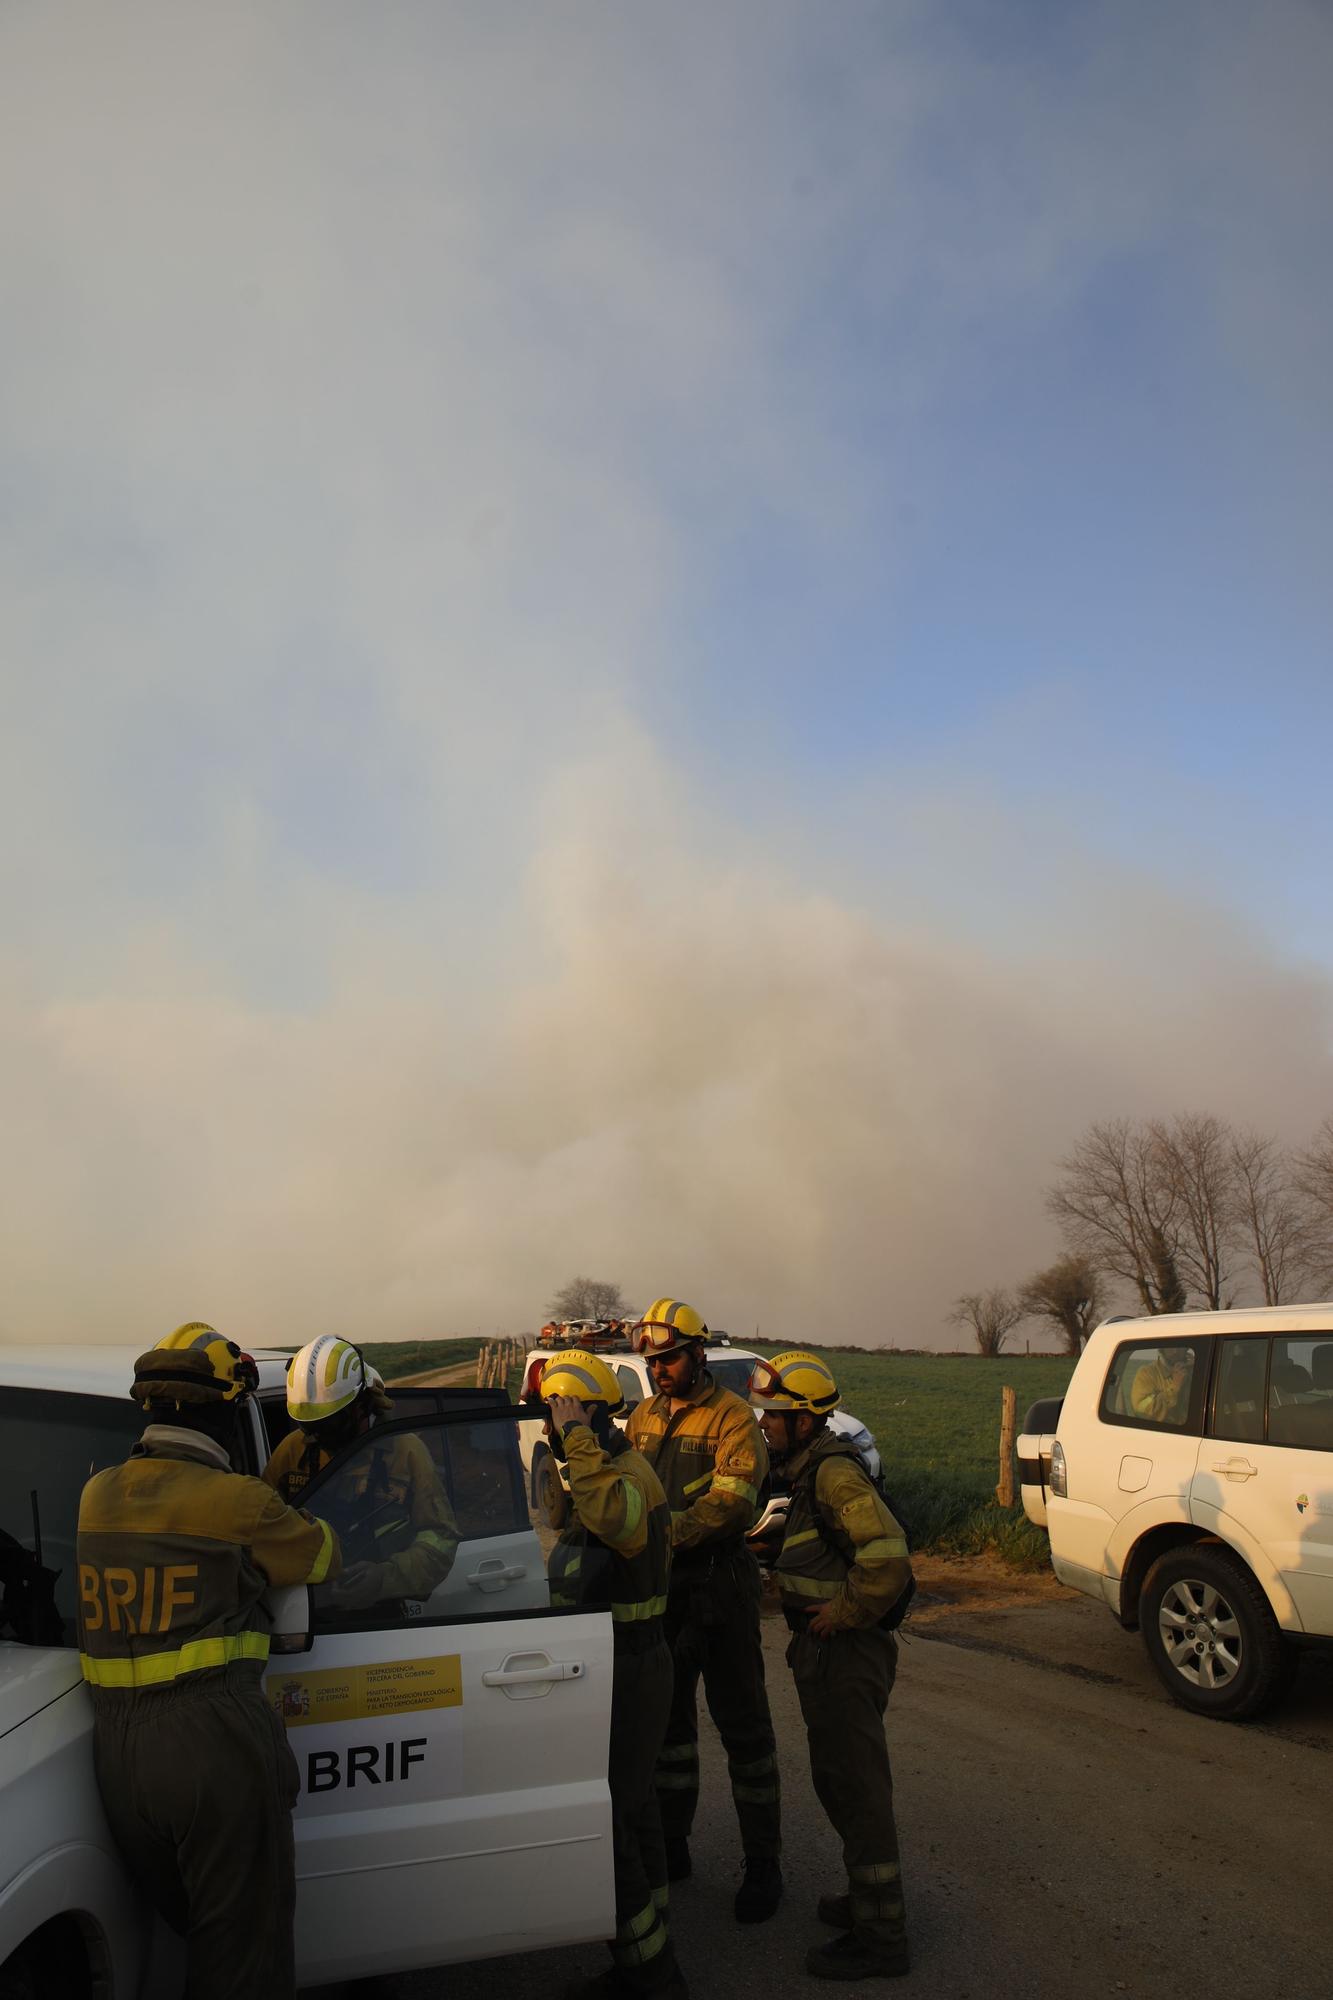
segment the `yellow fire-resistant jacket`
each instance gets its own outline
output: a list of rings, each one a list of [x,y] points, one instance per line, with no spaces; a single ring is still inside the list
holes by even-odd
[[[767,1451],[753,1411],[738,1395],[718,1386],[706,1372],[692,1402],[673,1416],[668,1395],[660,1394],[638,1405],[629,1415],[627,1430],[632,1445],[651,1464],[671,1507],[673,1548],[678,1556],[708,1543],[744,1536],[757,1516],[759,1492],[768,1472]]]
[[[1143,1364],[1134,1374],[1130,1392],[1130,1411],[1134,1415],[1160,1422],[1183,1418],[1189,1402],[1189,1374],[1178,1384],[1173,1381],[1170,1370],[1159,1361]]]
[[[360,1446],[342,1473],[322,1489],[318,1502],[330,1515],[339,1532],[347,1561],[374,1561],[383,1564],[380,1597],[424,1600],[450,1574],[460,1541],[457,1527],[430,1453],[417,1435],[399,1432],[376,1446],[373,1428],[362,1435]],[[332,1454],[309,1446],[300,1430],[293,1430],[279,1443],[263,1472],[263,1479],[286,1498],[294,1499],[331,1461]]]
[[[799,1612],[827,1602],[832,1625],[843,1630],[876,1626],[899,1597],[912,1576],[906,1540],[900,1524],[880,1497],[857,1454],[826,1430],[789,1464],[792,1493],[783,1542],[774,1570],[785,1610]]]
[[[563,1434],[573,1516],[550,1553],[548,1569],[552,1605],[611,1609],[618,1643],[623,1628],[652,1628],[665,1614],[671,1557],[670,1516],[665,1494],[653,1470],[639,1454],[627,1445],[614,1452],[606,1452],[586,1425],[572,1424]]]
[[[84,1678],[96,1688],[132,1691],[166,1685],[237,1660],[266,1661],[270,1639],[260,1599],[266,1587],[322,1582],[339,1574],[342,1554],[329,1525],[288,1507],[262,1480],[230,1471],[220,1446],[175,1426],[151,1425],[125,1464],[99,1472],[83,1489],[78,1528],[80,1658]]]

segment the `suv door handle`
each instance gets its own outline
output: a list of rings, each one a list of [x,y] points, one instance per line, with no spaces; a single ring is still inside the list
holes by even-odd
[[[1244,1458],[1234,1457],[1226,1461],[1213,1462],[1211,1468],[1214,1472],[1219,1473],[1234,1481],[1242,1481],[1257,1475],[1259,1469]]]
[[[483,1561],[477,1569],[467,1575],[466,1580],[470,1586],[482,1590],[495,1590],[513,1582],[521,1581],[528,1574],[525,1567],[505,1564],[502,1559],[497,1557]]]
[[[552,1685],[582,1678],[585,1671],[584,1661],[551,1661],[545,1655],[528,1653],[508,1655],[499,1668],[484,1672],[481,1677],[483,1687],[500,1687],[510,1699],[531,1699],[549,1694]]]
[[[531,1667],[507,1670],[503,1667],[482,1673],[482,1683],[486,1686],[528,1685],[543,1683],[553,1683],[580,1678],[584,1671],[583,1662],[549,1662],[544,1667]]]

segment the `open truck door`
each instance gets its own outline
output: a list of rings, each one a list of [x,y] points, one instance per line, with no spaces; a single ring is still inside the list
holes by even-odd
[[[298,1977],[307,1984],[607,1937],[614,1927],[607,1761],[612,1673],[610,1614],[550,1608],[543,1540],[527,1500],[513,1408],[470,1406],[379,1424],[356,1440],[310,1485],[303,1504],[338,1531],[346,1564],[385,1577],[389,1594],[355,1608],[336,1584],[289,1595],[283,1625],[309,1628],[275,1635],[275,1649],[265,1682],[300,1768],[301,1791],[295,1814]]]

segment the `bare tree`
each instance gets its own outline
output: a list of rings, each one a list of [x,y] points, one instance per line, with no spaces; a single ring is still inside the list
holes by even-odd
[[[1333,1116],[1325,1119],[1310,1147],[1294,1159],[1291,1183],[1306,1205],[1307,1236],[1306,1243],[1307,1273],[1320,1291],[1333,1287]]]
[[[1071,1249],[1087,1255],[1102,1270],[1131,1284],[1147,1314],[1182,1311],[1187,1297],[1180,1277],[1181,1195],[1162,1170],[1161,1152],[1151,1130],[1120,1120],[1093,1124],[1060,1165],[1061,1179],[1047,1195],[1047,1207],[1060,1226]]]
[[[960,1296],[948,1317],[951,1322],[968,1326],[972,1330],[979,1352],[984,1356],[995,1358],[1000,1354],[1009,1335],[1024,1316],[1023,1308],[1009,1291],[1001,1286],[988,1291]]]
[[[1228,1126],[1211,1114],[1184,1114],[1169,1123],[1154,1121],[1146,1128],[1159,1188],[1159,1208],[1173,1213],[1179,1223],[1172,1254],[1179,1280],[1210,1311],[1229,1305],[1230,1266],[1240,1226],[1233,1139]]]
[[[1232,1137],[1232,1152],[1238,1214],[1251,1262],[1259,1278],[1266,1306],[1288,1303],[1300,1297],[1311,1276],[1311,1264],[1319,1262],[1311,1225],[1311,1204],[1298,1184],[1298,1169],[1279,1151],[1275,1138],[1244,1131]]]
[[[603,1319],[622,1316],[626,1309],[621,1289],[618,1284],[577,1276],[564,1285],[556,1294],[546,1310],[552,1320]]]
[[[1019,1288],[1018,1303],[1025,1317],[1046,1319],[1058,1329],[1068,1354],[1078,1356],[1087,1338],[1104,1313],[1106,1302],[1102,1276],[1086,1252],[1066,1252],[1051,1266],[1034,1274]]]

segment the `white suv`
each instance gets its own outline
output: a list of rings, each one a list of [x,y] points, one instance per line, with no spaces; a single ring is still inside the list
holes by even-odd
[[[265,1686],[288,1728],[303,1782],[296,1814],[298,1980],[303,1986],[609,1936],[614,1921],[606,1753],[613,1660],[609,1612],[551,1610],[538,1534],[526,1497],[514,1411],[501,1391],[409,1390],[394,1394],[393,1428],[410,1428],[430,1450],[461,1534],[452,1572],[429,1599],[341,1614],[320,1591],[273,1592],[274,1650]],[[98,1801],[91,1761],[91,1709],[75,1650],[76,1526],[80,1490],[91,1472],[124,1459],[143,1426],[142,1413],[127,1393],[134,1356],[114,1349],[0,1349],[0,1997],[141,2000],[180,1989],[179,1946],[151,1920],[123,1874]],[[243,1470],[258,1471],[286,1424],[282,1356],[258,1356],[262,1386],[239,1451]],[[347,1448],[308,1492],[309,1507],[341,1525],[327,1482],[386,1433],[381,1426]]]
[[[1151,1661],[1174,1698],[1199,1714],[1238,1721],[1255,1715],[1282,1691],[1300,1642],[1333,1638],[1333,1305],[1323,1304],[1110,1320],[1093,1332],[1061,1405],[1035,1405],[1019,1448],[1026,1511],[1048,1526],[1053,1567],[1063,1583],[1105,1601],[1127,1629],[1141,1628]]]

